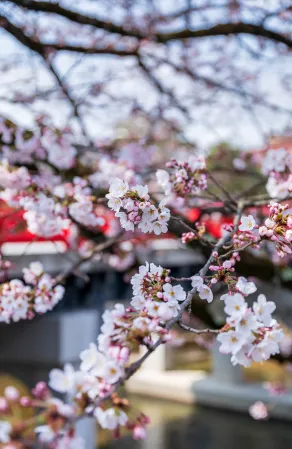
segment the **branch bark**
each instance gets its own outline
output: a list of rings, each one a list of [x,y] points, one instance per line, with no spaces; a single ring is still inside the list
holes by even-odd
[[[99,48],[91,47],[85,47],[76,45],[58,44],[54,42],[50,43],[46,43],[40,42],[34,39],[23,32],[21,28],[15,25],[4,16],[0,14],[0,26],[8,32],[13,36],[21,43],[28,48],[44,57],[51,51],[65,51],[95,55],[100,54],[119,56],[123,57],[130,56],[137,56],[137,50],[121,50],[110,47]]]

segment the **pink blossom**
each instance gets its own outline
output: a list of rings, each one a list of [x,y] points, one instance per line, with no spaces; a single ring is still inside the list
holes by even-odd
[[[267,405],[260,401],[258,401],[253,404],[253,405],[249,407],[249,412],[252,417],[257,420],[262,420],[267,418],[268,416],[268,410]]]

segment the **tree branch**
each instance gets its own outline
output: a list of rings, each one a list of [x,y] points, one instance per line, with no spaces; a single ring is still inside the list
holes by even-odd
[[[157,34],[156,37],[159,42],[167,42],[175,40],[188,39],[195,39],[204,37],[219,36],[226,36],[231,35],[244,34],[264,37],[273,41],[285,44],[288,47],[292,49],[292,39],[284,35],[265,28],[263,26],[242,22],[237,22],[235,23],[230,23],[218,24],[214,26],[207,28],[195,30],[191,30],[187,29],[176,32],[163,34]]]
[[[111,33],[122,35],[122,36],[133,37],[141,39],[145,38],[145,36],[137,30],[132,30],[126,29],[119,25],[82,14],[76,11],[74,11],[64,8],[57,3],[53,3],[44,1],[24,0],[8,0],[9,2],[32,11],[49,13],[57,15],[68,19],[71,21],[84,25],[89,25],[99,29],[102,29]]]
[[[137,49],[131,51],[123,50],[116,49],[111,47],[97,48],[93,47],[86,47],[75,45],[69,45],[65,44],[63,45],[52,42],[53,43],[42,43],[37,41],[24,33],[21,28],[18,27],[11,22],[4,16],[0,14],[0,26],[8,32],[17,39],[20,43],[44,57],[51,51],[66,51],[79,53],[92,54],[99,54],[112,55],[124,57],[131,56],[137,56]]]
[[[30,10],[48,13],[53,13],[60,16],[83,25],[90,25],[96,28],[105,30],[111,33],[119,34],[123,36],[134,37],[140,40],[149,37],[161,43],[164,43],[176,40],[189,39],[194,39],[206,37],[223,36],[244,34],[267,38],[276,42],[284,44],[289,48],[292,48],[292,40],[288,36],[266,28],[262,25],[258,25],[244,22],[226,23],[218,24],[214,26],[195,30],[185,29],[178,31],[166,33],[152,32],[147,36],[136,30],[128,30],[119,25],[91,17],[62,7],[58,4],[44,1],[37,2],[33,0],[7,0],[12,3]],[[56,44],[49,45],[57,50],[79,51],[82,52],[82,50],[73,50],[73,48],[83,48],[84,53],[84,47],[68,46],[59,46]],[[38,45],[42,46],[46,44],[37,43]]]

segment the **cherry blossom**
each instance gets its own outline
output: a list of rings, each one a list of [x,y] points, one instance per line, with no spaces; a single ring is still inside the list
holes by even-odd
[[[243,201],[220,185],[207,169],[205,157],[197,153],[183,161],[172,160],[166,164],[166,170],[158,170],[155,176],[164,193],[157,189],[150,160],[157,150],[150,145],[151,133],[137,142],[131,142],[131,137],[122,142],[105,144],[99,154],[99,143],[81,156],[77,151],[78,145],[70,128],[58,130],[43,123],[34,133],[1,121],[0,129],[3,158],[0,167],[1,198],[11,207],[21,209],[29,231],[37,235],[48,239],[67,230],[73,231],[70,244],[85,261],[91,259],[98,248],[96,257],[126,272],[125,277],[131,284],[133,293],[129,307],[119,304],[104,312],[100,335],[80,353],[80,364],[75,368],[68,364],[50,372],[48,383],[40,382],[32,391],[32,397],[21,396],[18,390],[8,387],[0,401],[0,411],[6,419],[15,404],[20,407],[34,409],[36,418],[20,431],[42,442],[48,442],[56,449],[79,449],[83,444],[75,434],[74,423],[84,416],[93,416],[102,428],[112,430],[115,437],[119,436],[122,427],[132,432],[134,439],[144,439],[149,419],[133,408],[129,400],[120,396],[119,388],[133,375],[152,351],[173,338],[171,327],[176,324],[187,330],[193,330],[184,324],[185,312],[193,310],[191,301],[195,293],[201,299],[207,313],[215,292],[224,287],[226,293],[221,296],[226,316],[219,328],[206,330],[217,335],[220,351],[230,356],[231,364],[249,366],[253,361],[261,362],[280,352],[284,339],[283,331],[272,315],[276,305],[260,294],[256,302],[247,302],[246,297],[256,292],[256,284],[239,275],[241,252],[250,246],[253,251],[268,245],[281,257],[291,254],[292,220],[289,205],[263,200],[267,208],[259,211],[249,204],[257,204],[258,196]],[[0,320],[7,323],[32,318],[53,309],[63,296],[65,290],[60,283],[66,278],[66,274],[55,279],[46,273],[38,261],[23,270],[23,280],[5,278],[1,285]],[[134,266],[140,258],[139,248],[147,241],[167,232],[169,228],[185,244],[197,241],[204,246],[206,261],[198,272],[187,278],[174,278],[170,269],[147,262],[133,275]],[[269,177],[267,186],[285,194],[291,191],[291,157],[285,149],[278,153],[268,152],[262,171]],[[209,231],[207,223],[214,208],[228,214],[226,224],[219,223],[221,236]],[[12,420],[8,427],[0,423],[0,441],[9,442],[17,429]],[[127,160],[129,154],[142,154],[145,150],[143,162]],[[142,358],[133,362],[131,355],[142,346],[144,352]],[[70,404],[57,398],[54,393],[70,396]],[[124,231],[135,232],[128,240],[128,248],[122,246],[127,235]],[[189,215],[187,204],[200,212],[198,216]],[[215,184],[216,190],[207,189],[207,179]],[[265,412],[255,407],[251,413],[255,416]],[[170,223],[170,209],[165,205],[171,203],[172,219]],[[8,266],[1,259],[3,273]],[[13,154],[23,147],[23,155]],[[183,282],[190,285],[187,290],[179,283]],[[38,419],[39,409],[42,419]]]
[[[8,443],[10,440],[10,433],[12,429],[12,425],[7,421],[0,421],[0,442],[3,443]]]
[[[94,410],[94,415],[98,421],[102,428],[111,430],[115,429],[119,426],[125,426],[128,420],[126,413],[121,410],[113,408],[110,408],[106,410],[104,410],[99,407]]]
[[[255,292],[257,289],[256,285],[252,282],[247,281],[247,279],[243,277],[239,277],[237,282],[236,285],[237,289],[243,294],[245,295],[249,295]]]
[[[163,188],[165,195],[169,195],[172,192],[179,196],[183,196],[190,193],[197,193],[207,188],[207,179],[205,158],[200,155],[196,156],[190,156],[187,162],[179,162],[174,159],[167,163],[166,166],[170,169],[170,173],[164,170],[158,170],[156,173],[157,180],[160,186]]]
[[[170,217],[170,213],[169,209],[165,207],[165,202],[164,200],[159,203],[158,207],[151,203],[148,191],[148,187],[139,185],[129,188],[128,183],[123,181],[119,178],[115,178],[110,185],[109,193],[105,196],[108,198],[108,206],[114,211],[116,216],[120,219],[120,223],[123,228],[128,231],[134,231],[136,225],[142,232],[147,233],[154,232],[157,236],[168,231],[167,223]]]
[[[50,379],[48,385],[54,390],[60,393],[67,393],[72,392],[73,389],[75,385],[75,371],[72,365],[68,364],[64,365],[64,370],[58,369],[53,369],[50,373]]]
[[[233,295],[224,295],[225,308],[224,309],[225,313],[233,317],[242,317],[245,312],[246,312],[247,308],[247,304],[244,299],[244,298],[241,294],[237,293]]]
[[[252,417],[257,420],[260,420],[268,418],[268,409],[266,405],[262,402],[260,401],[258,401],[249,407],[249,412]]]
[[[237,292],[233,295],[223,295],[223,299],[225,303],[225,311],[229,316],[226,329],[216,337],[221,344],[220,349],[221,352],[232,355],[231,361],[234,365],[241,364],[248,367],[252,361],[259,361],[268,360],[270,356],[279,353],[280,349],[279,345],[284,338],[284,334],[276,320],[272,319],[271,314],[275,309],[274,302],[266,302],[264,295],[260,295],[254,309],[248,308],[243,296]]]
[[[242,216],[241,219],[241,223],[239,226],[239,230],[242,231],[249,231],[253,230],[256,224],[253,216],[251,215],[247,215],[249,216]]]
[[[288,254],[291,254],[290,242],[291,238],[291,230],[292,224],[291,219],[291,215],[288,210],[289,206],[288,204],[282,205],[275,202],[271,202],[268,207],[269,207],[270,214],[268,218],[265,220],[265,224],[259,228],[259,234],[262,240],[267,240],[273,242],[277,251],[277,253],[281,258]]]
[[[272,314],[275,310],[276,308],[275,303],[271,301],[267,301],[265,295],[261,294],[258,297],[257,302],[253,303],[253,308],[255,315],[258,320],[263,322],[265,326],[269,326],[271,324],[272,320]]]
[[[15,279],[8,282],[1,284],[0,288],[1,292],[0,309],[0,320],[8,323],[12,321],[16,322],[22,319],[31,319],[37,314],[41,314],[53,309],[62,298],[64,294],[64,287],[60,285],[55,285],[55,280],[43,271],[41,264],[32,263],[30,268],[24,268],[24,279],[28,284],[24,284],[21,280]]]
[[[7,400],[14,402],[16,402],[19,398],[19,392],[16,388],[12,386],[9,386],[5,388],[4,392],[4,396],[5,396]]]
[[[273,171],[278,172],[282,172],[285,170],[287,153],[285,149],[285,148],[275,150],[271,149],[267,152],[264,161],[263,159],[262,170],[264,174],[268,174]]]
[[[203,278],[200,276],[193,276],[191,279],[192,283],[192,287],[196,289],[200,298],[203,299],[207,300],[207,302],[212,302],[213,298],[213,293],[210,287],[204,284]]]

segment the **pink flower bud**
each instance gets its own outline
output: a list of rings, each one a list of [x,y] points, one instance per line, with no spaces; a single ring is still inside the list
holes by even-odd
[[[224,260],[223,267],[226,269],[230,269],[232,266],[232,264],[230,260],[226,260],[225,262]]]
[[[214,265],[210,265],[209,269],[212,271],[219,271],[219,266]]]
[[[44,400],[45,399],[49,396],[49,390],[45,382],[38,382],[35,387],[32,391],[33,395],[38,399]]]
[[[132,221],[134,221],[138,214],[137,212],[132,212],[128,215],[128,219]]]
[[[137,425],[136,425],[133,430],[133,439],[138,440],[142,440],[146,438],[146,432],[145,427],[144,427]]]
[[[125,347],[123,347],[120,352],[120,356],[121,362],[122,360],[125,364],[127,362],[129,358],[130,352],[129,348]]]
[[[5,397],[9,400],[14,402],[18,401],[18,400],[20,396],[19,392],[16,388],[12,386],[9,386],[5,388],[4,393]]]
[[[249,412],[252,417],[257,420],[266,419],[268,416],[268,410],[267,406],[263,402],[259,401],[255,403],[249,408]]]
[[[266,235],[267,231],[267,228],[265,226],[261,226],[259,229],[259,235],[262,236]]]
[[[27,313],[27,318],[30,320],[34,318],[35,316],[34,312],[29,310]]]
[[[287,224],[288,228],[292,229],[292,217],[290,214],[287,220]]]
[[[28,397],[25,396],[21,397],[19,402],[22,407],[28,407],[32,406],[32,400]]]
[[[141,415],[139,417],[139,422],[144,424],[148,424],[150,423],[150,419],[149,416],[145,415],[142,412]]]
[[[0,412],[5,412],[7,411],[9,406],[8,407],[8,403],[5,397],[0,397]]]
[[[109,351],[109,355],[115,359],[118,359],[120,351],[120,350],[119,346],[110,346]]]

